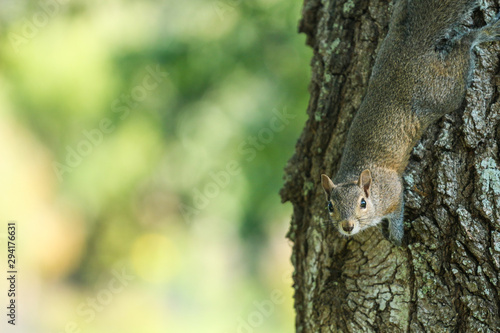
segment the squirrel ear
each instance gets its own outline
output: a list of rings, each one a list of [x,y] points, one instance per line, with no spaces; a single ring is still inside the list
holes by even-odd
[[[371,185],[372,181],[371,172],[367,169],[360,174],[358,184],[364,191],[367,198],[369,197],[369,192]]]
[[[331,179],[327,176],[324,173],[323,175],[322,173],[321,178],[322,185],[327,195],[327,197],[329,197],[333,188],[335,188],[335,186]]]

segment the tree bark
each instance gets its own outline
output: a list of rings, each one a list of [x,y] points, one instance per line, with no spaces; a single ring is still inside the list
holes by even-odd
[[[497,144],[500,134],[500,102],[497,86],[500,43],[490,43],[476,48],[476,69],[463,108],[447,115],[430,127],[414,149],[404,176],[405,188],[405,245],[396,247],[384,239],[378,228],[371,228],[351,238],[342,237],[328,221],[325,196],[320,184],[320,173],[335,175],[351,121],[365,93],[377,50],[387,31],[393,2],[381,0],[305,0],[300,30],[307,35],[307,44],[313,48],[311,94],[308,111],[309,118],[285,171],[285,184],[281,192],[282,200],[293,203],[293,215],[288,236],[293,243],[293,253],[296,324],[296,332],[500,332],[499,308],[500,299],[500,157]],[[474,13],[470,25],[483,25],[494,17],[500,2],[484,0],[482,8]]]

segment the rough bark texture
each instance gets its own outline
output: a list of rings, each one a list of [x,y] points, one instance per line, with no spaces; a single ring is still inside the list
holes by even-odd
[[[320,173],[334,175],[337,170],[350,123],[365,93],[377,50],[387,31],[393,2],[382,0],[305,0],[300,31],[307,34],[309,46],[313,47],[311,96],[308,112],[309,118],[297,144],[295,153],[286,168],[285,185],[281,193],[283,201],[291,201],[294,211],[288,237],[294,242],[292,261],[295,268],[294,281],[297,332],[500,332],[499,308],[500,304],[500,157],[497,144],[500,134],[500,98],[497,88],[500,42],[477,47],[477,65],[464,108],[446,116],[430,127],[414,150],[405,175],[405,245],[397,248],[383,238],[378,228],[371,228],[351,238],[345,238],[329,225],[324,194],[320,184]],[[499,1],[480,1],[482,6],[470,23],[480,25],[490,20],[498,9]]]

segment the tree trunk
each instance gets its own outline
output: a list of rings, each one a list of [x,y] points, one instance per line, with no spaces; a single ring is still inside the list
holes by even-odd
[[[414,150],[404,176],[405,188],[405,245],[396,247],[384,239],[378,228],[370,228],[351,238],[342,237],[328,222],[325,196],[320,184],[320,173],[335,175],[351,121],[365,93],[377,50],[387,31],[393,3],[382,0],[305,0],[300,30],[307,34],[307,44],[313,48],[311,94],[308,110],[309,119],[297,144],[295,154],[287,164],[282,199],[293,203],[293,215],[288,237],[294,242],[293,253],[296,325],[298,332],[500,332],[499,308],[500,304],[500,158],[497,143],[500,136],[500,101],[496,86],[500,43],[484,44],[476,49],[476,68],[473,81],[462,109],[447,115],[429,128]],[[482,25],[493,18],[500,3],[484,0],[484,8],[475,12],[472,24]]]

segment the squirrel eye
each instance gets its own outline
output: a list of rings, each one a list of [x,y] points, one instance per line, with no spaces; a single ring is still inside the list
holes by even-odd
[[[328,202],[328,209],[330,213],[333,213],[334,212],[334,208],[332,202]]]
[[[362,198],[361,201],[360,206],[362,209],[366,209],[366,202],[364,198]]]

